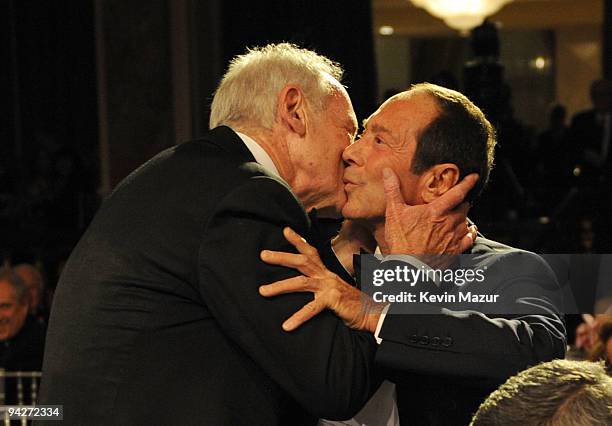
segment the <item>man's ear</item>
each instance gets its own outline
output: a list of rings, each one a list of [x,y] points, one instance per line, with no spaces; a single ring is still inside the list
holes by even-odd
[[[280,123],[289,130],[303,137],[306,131],[305,102],[304,93],[299,85],[292,84],[288,84],[280,91],[278,98],[277,117]]]
[[[430,203],[445,193],[458,183],[460,175],[459,169],[455,164],[449,163],[444,163],[442,164],[438,164],[425,171],[422,177],[421,193],[421,197],[425,203]]]

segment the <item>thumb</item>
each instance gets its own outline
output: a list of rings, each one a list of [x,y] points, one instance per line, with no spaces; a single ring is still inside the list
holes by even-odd
[[[403,197],[400,190],[400,184],[398,179],[395,173],[389,168],[385,168],[383,171],[383,179],[384,189],[387,205],[387,210],[392,209],[405,204]]]

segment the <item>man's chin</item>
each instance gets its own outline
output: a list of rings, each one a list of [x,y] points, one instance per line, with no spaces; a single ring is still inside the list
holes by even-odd
[[[346,219],[352,220],[359,219],[359,218],[354,216],[354,212],[353,212],[349,203],[345,203],[341,210],[341,216]]]

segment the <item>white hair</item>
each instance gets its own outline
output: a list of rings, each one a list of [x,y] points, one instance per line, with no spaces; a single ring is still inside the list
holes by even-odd
[[[209,125],[213,128],[222,125],[253,125],[270,129],[274,123],[277,105],[277,96],[284,86],[291,83],[300,85],[308,104],[317,111],[323,111],[327,97],[335,89],[330,76],[340,82],[343,72],[339,64],[310,50],[301,48],[289,43],[281,43],[248,49],[246,54],[237,56],[232,60],[215,93],[212,103]]]

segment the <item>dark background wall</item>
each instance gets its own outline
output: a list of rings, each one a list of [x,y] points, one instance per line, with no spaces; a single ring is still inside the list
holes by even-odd
[[[0,3],[0,46],[1,64],[0,92],[4,106],[0,134],[0,249],[11,253],[32,252],[39,253],[52,246],[71,245],[95,208],[98,177],[97,126],[97,98],[95,80],[95,43],[93,25],[93,2],[59,0],[55,1],[5,0]]]
[[[167,0],[105,0],[100,3],[98,11],[103,33],[103,77],[100,81],[99,90],[104,92],[106,117],[104,123],[107,133],[104,146],[110,159],[106,172],[110,177],[110,186],[114,187],[119,181],[147,159],[174,143],[173,136],[173,109],[168,7]]]
[[[208,128],[207,124],[211,95],[229,60],[234,56],[245,52],[246,47],[259,46],[274,42],[290,42],[312,49],[342,64],[346,72],[343,82],[348,88],[358,117],[364,118],[372,112],[375,105],[376,81],[373,46],[370,0],[341,0],[329,1],[305,0],[252,2],[245,0],[226,2],[214,0],[206,3],[194,1],[190,2],[192,32],[193,36],[192,61],[195,72],[194,77],[197,81],[194,85],[194,134],[199,135]]]

